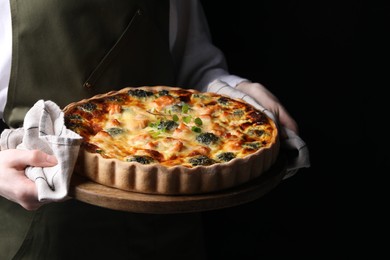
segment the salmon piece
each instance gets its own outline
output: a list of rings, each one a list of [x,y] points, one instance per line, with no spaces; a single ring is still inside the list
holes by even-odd
[[[160,97],[159,97],[153,101],[156,105],[158,110],[160,110],[165,107],[174,104],[176,102],[175,98],[169,95],[165,95]]]
[[[108,107],[108,110],[110,115],[114,114],[121,113],[122,110],[121,105],[113,103],[110,103]]]

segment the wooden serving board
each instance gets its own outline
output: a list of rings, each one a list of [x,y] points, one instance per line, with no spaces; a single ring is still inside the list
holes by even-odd
[[[73,174],[71,182],[69,195],[75,199],[87,203],[111,209],[139,213],[163,214],[196,212],[220,209],[235,206],[252,201],[259,198],[273,189],[279,184],[286,172],[286,160],[284,156],[280,156],[273,166],[259,177],[239,186],[221,191],[212,193],[191,195],[166,195],[146,194],[126,191],[105,186],[91,181],[77,174]]]

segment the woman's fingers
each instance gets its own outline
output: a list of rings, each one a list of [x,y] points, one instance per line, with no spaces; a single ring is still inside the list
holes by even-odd
[[[38,150],[23,150],[11,149],[9,150],[0,151],[0,195],[7,199],[17,203],[27,210],[35,210],[44,204],[38,200],[37,189],[35,183],[25,176],[25,169],[27,166],[44,167],[48,167],[56,165],[57,161],[55,157]]]
[[[56,157],[52,155],[50,155],[38,150],[7,150],[3,152],[9,151],[12,155],[8,160],[8,164],[10,167],[14,167],[18,169],[23,169],[27,167],[27,166],[46,167],[54,166],[58,163]]]

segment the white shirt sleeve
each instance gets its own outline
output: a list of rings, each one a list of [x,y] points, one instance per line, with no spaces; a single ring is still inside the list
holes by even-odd
[[[10,2],[9,0],[0,0],[0,120],[3,116],[3,112],[5,107],[8,89],[8,86],[10,78],[11,67],[12,45],[12,27],[11,23]]]
[[[202,91],[206,91],[209,84],[215,80],[218,79],[233,87],[246,79],[233,75],[229,74],[224,54],[217,47],[213,45],[207,21],[204,13],[203,8],[198,0],[170,0],[170,46],[172,55],[177,71],[177,79],[179,87],[188,87],[195,88]]]

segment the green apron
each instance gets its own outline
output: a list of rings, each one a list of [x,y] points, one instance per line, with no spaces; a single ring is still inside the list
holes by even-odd
[[[17,127],[21,125],[26,111],[39,99],[52,100],[62,107],[71,102],[97,94],[128,86],[155,85],[175,85],[175,73],[169,51],[168,27],[169,23],[169,1],[157,0],[136,1],[126,0],[11,0],[11,7],[13,26],[13,55],[10,86],[4,117],[9,126]],[[27,211],[17,204],[0,197],[0,259],[35,259],[39,260],[78,259],[204,259],[201,222],[200,214],[142,214],[110,210],[71,200],[59,203],[50,203],[35,211]]]
[[[7,102],[4,114],[5,121],[12,127],[20,125],[24,117],[23,111],[30,108],[38,99],[53,100],[61,107],[72,102],[111,90],[130,86],[153,85],[171,85],[175,83],[175,76],[169,49],[169,1],[153,0],[136,1],[120,0],[113,1],[105,0],[31,0],[27,1],[11,0],[11,5],[13,33],[13,54],[11,76]]]

